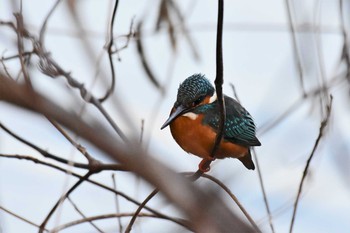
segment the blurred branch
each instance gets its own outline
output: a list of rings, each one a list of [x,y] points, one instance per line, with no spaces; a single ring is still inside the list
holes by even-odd
[[[341,27],[343,39],[343,47],[341,57],[341,61],[343,60],[345,61],[347,73],[346,74],[346,79],[348,80],[349,86],[350,84],[350,58],[349,49],[350,51],[349,42],[349,37],[348,32],[346,28],[344,16],[344,12],[343,5],[344,1],[343,0],[339,0],[339,14]]]
[[[291,5],[290,0],[285,0],[285,2],[288,18],[289,26],[290,34],[291,32],[293,50],[294,54],[294,57],[299,75],[300,86],[302,91],[303,96],[307,95],[306,94],[305,92],[304,81],[304,75],[301,60],[301,58],[297,44],[296,30],[295,27],[292,15],[292,9]]]
[[[328,91],[332,88],[343,83],[341,82],[344,82],[345,78],[344,78],[347,74],[347,72],[343,72],[331,78],[325,86],[326,87],[320,86],[319,86],[311,90],[304,96],[302,96],[296,100],[289,106],[278,116],[273,120],[269,120],[261,126],[258,130],[259,136],[261,136],[269,131],[273,128],[280,124],[280,123],[292,114],[293,112],[301,107],[305,100],[310,99],[314,97],[316,97],[324,92],[325,87]]]
[[[21,55],[18,54],[14,55],[6,57],[1,57],[0,61],[6,61],[14,59],[18,59],[20,56]],[[31,51],[26,51],[28,52],[23,52],[22,55],[24,57],[29,56],[27,55],[31,55],[35,52]]]
[[[283,23],[261,23],[239,22],[225,22],[224,29],[229,32],[235,31],[242,32],[268,32],[272,33],[279,32],[285,32],[290,31],[290,26]],[[105,33],[95,30],[87,29],[82,32],[76,32],[76,30],[67,29],[55,27],[51,27],[47,29],[47,33],[54,36],[61,36],[65,37],[78,38],[82,36],[91,38],[92,39],[100,39],[105,37]],[[341,35],[342,31],[340,27],[335,26],[331,25],[323,25],[316,29],[312,24],[306,22],[301,24],[294,24],[295,32],[300,33],[311,33],[316,30],[317,30],[323,35],[329,34],[334,35]],[[188,25],[188,28],[191,28],[191,33],[198,32],[211,32],[216,30],[217,25],[213,23],[209,23],[195,23]],[[154,29],[144,29],[143,37],[155,37]],[[180,33],[182,32],[181,23],[174,25],[175,32]],[[37,26],[30,24],[26,24],[27,27],[32,30],[39,30]],[[129,36],[127,35],[114,36],[114,40]],[[169,33],[163,30],[159,30],[159,33]],[[160,26],[160,29],[166,28],[168,26]],[[2,21],[0,19],[0,26]]]
[[[15,27],[15,31],[17,35],[17,45],[19,57],[19,59],[21,66],[21,71],[27,84],[27,85],[31,85],[31,84],[28,72],[27,71],[27,67],[26,67],[23,54],[24,52],[23,37],[27,36],[28,32],[26,30],[24,26],[23,17],[21,13],[15,13],[14,15],[16,19],[17,27],[16,29]]]
[[[0,76],[0,99],[15,105],[26,108],[44,115],[53,119],[82,137],[89,141],[112,158],[115,159],[154,186],[159,188],[165,196],[181,210],[186,213],[196,232],[228,232],[241,231],[252,232],[252,229],[240,220],[227,207],[220,198],[215,197],[193,185],[187,180],[154,159],[139,147],[133,145],[133,148],[124,146],[116,142],[115,138],[101,125],[98,129],[93,128],[84,122],[81,118],[77,118],[74,114],[69,113],[60,107],[28,88],[13,81]],[[179,190],[183,195],[178,195]],[[204,201],[207,205],[203,206]],[[138,146],[138,143],[133,144]]]
[[[322,120],[319,131],[319,134],[315,142],[314,146],[305,166],[302,177],[300,182],[298,191],[296,199],[294,205],[293,213],[291,221],[290,228],[289,232],[292,233],[295,219],[298,205],[300,196],[302,191],[304,181],[308,173],[309,167],[312,159],[318,146],[320,141],[324,134],[324,130],[328,123],[330,116],[330,115],[332,108],[332,104],[333,98],[331,94],[330,98],[329,103],[327,107],[326,117]]]
[[[12,22],[8,22],[0,21],[0,24],[10,26],[17,33],[18,41],[19,58],[21,63],[22,71],[24,73],[25,79],[28,85],[30,84],[29,76],[25,72],[26,69],[23,58],[23,37],[30,39],[33,45],[34,53],[40,58],[39,65],[42,72],[47,75],[53,78],[60,76],[63,76],[71,87],[78,89],[82,98],[87,102],[91,103],[98,109],[121,138],[124,142],[128,141],[126,137],[107,112],[103,107],[100,101],[93,96],[84,86],[84,84],[80,83],[71,76],[69,72],[64,71],[52,58],[49,53],[46,52],[44,45],[26,30],[23,23],[23,18],[22,14],[17,13],[15,15],[17,22],[17,29]],[[44,22],[42,30],[42,35],[44,35],[46,25]],[[48,17],[52,14],[48,14],[47,21]],[[56,9],[54,7],[52,10]]]
[[[82,176],[69,170],[65,169],[53,164],[45,162],[31,156],[23,155],[0,154],[0,158],[1,157],[12,159],[17,159],[31,161],[37,164],[43,165],[57,170],[73,176],[80,179],[84,176]],[[86,181],[105,190],[113,193],[117,196],[121,196],[122,197],[126,200],[138,206],[142,204],[129,196],[121,192],[98,182],[94,181],[90,179],[87,179]],[[144,206],[144,210],[145,209],[155,215],[173,222],[177,223],[175,219],[159,212],[147,206]]]
[[[141,59],[141,63],[144,70],[147,75],[147,76],[150,81],[157,89],[161,91],[162,94],[164,94],[164,90],[161,86],[159,82],[155,76],[153,71],[148,63],[148,61],[145,56],[144,48],[143,43],[142,26],[142,22],[139,22],[137,26],[137,41],[136,39],[137,50],[139,54],[139,58]]]
[[[47,24],[49,19],[52,15],[56,9],[58,5],[61,1],[62,0],[56,0],[55,4],[54,4],[45,18],[41,27],[39,34],[39,40],[40,44],[44,44],[44,38],[47,27]]]

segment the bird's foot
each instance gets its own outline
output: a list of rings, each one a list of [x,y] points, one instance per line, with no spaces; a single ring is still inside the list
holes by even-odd
[[[209,158],[211,159],[204,158],[206,159],[202,159],[202,160],[198,166],[200,171],[203,171],[201,172],[205,173],[210,171],[210,166],[211,162],[215,160],[215,158]]]

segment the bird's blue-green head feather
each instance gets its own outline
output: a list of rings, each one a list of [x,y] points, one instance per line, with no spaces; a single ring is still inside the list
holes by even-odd
[[[173,121],[179,116],[193,110],[197,106],[208,96],[213,96],[215,90],[211,83],[206,79],[204,75],[200,74],[194,74],[181,83],[178,90],[177,99],[172,110],[172,112],[169,117],[166,121],[161,128],[162,129],[169,125]]]
[[[177,99],[174,107],[181,105],[188,108],[193,107],[197,105],[207,96],[211,96],[213,95],[215,90],[214,88],[208,79],[206,79],[204,75],[200,74],[193,74],[193,75],[189,77],[184,81],[181,83],[178,90]]]

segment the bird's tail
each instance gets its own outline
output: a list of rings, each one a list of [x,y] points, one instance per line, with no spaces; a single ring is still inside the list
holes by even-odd
[[[244,165],[247,169],[252,170],[256,169],[255,168],[255,166],[252,160],[252,155],[251,157],[250,149],[248,149],[248,151],[246,155],[244,157],[238,158]]]

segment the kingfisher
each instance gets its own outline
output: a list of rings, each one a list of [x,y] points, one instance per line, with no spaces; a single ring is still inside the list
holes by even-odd
[[[219,126],[220,118],[220,114],[219,105],[214,87],[204,75],[200,74],[193,74],[181,83],[178,89],[177,98],[171,110],[170,115],[161,128],[162,130],[169,125],[173,137],[179,146],[185,151],[191,154],[201,157],[203,159],[198,168],[204,172],[210,170],[204,164],[215,159],[236,158],[240,160],[247,169],[254,170],[255,166],[252,160],[250,149],[254,146],[262,146],[256,135],[256,127],[252,117],[249,113],[239,102],[228,96],[224,95],[224,99],[226,110],[226,119],[224,125],[224,129],[223,136],[214,156],[211,155],[212,149],[214,145]]]

